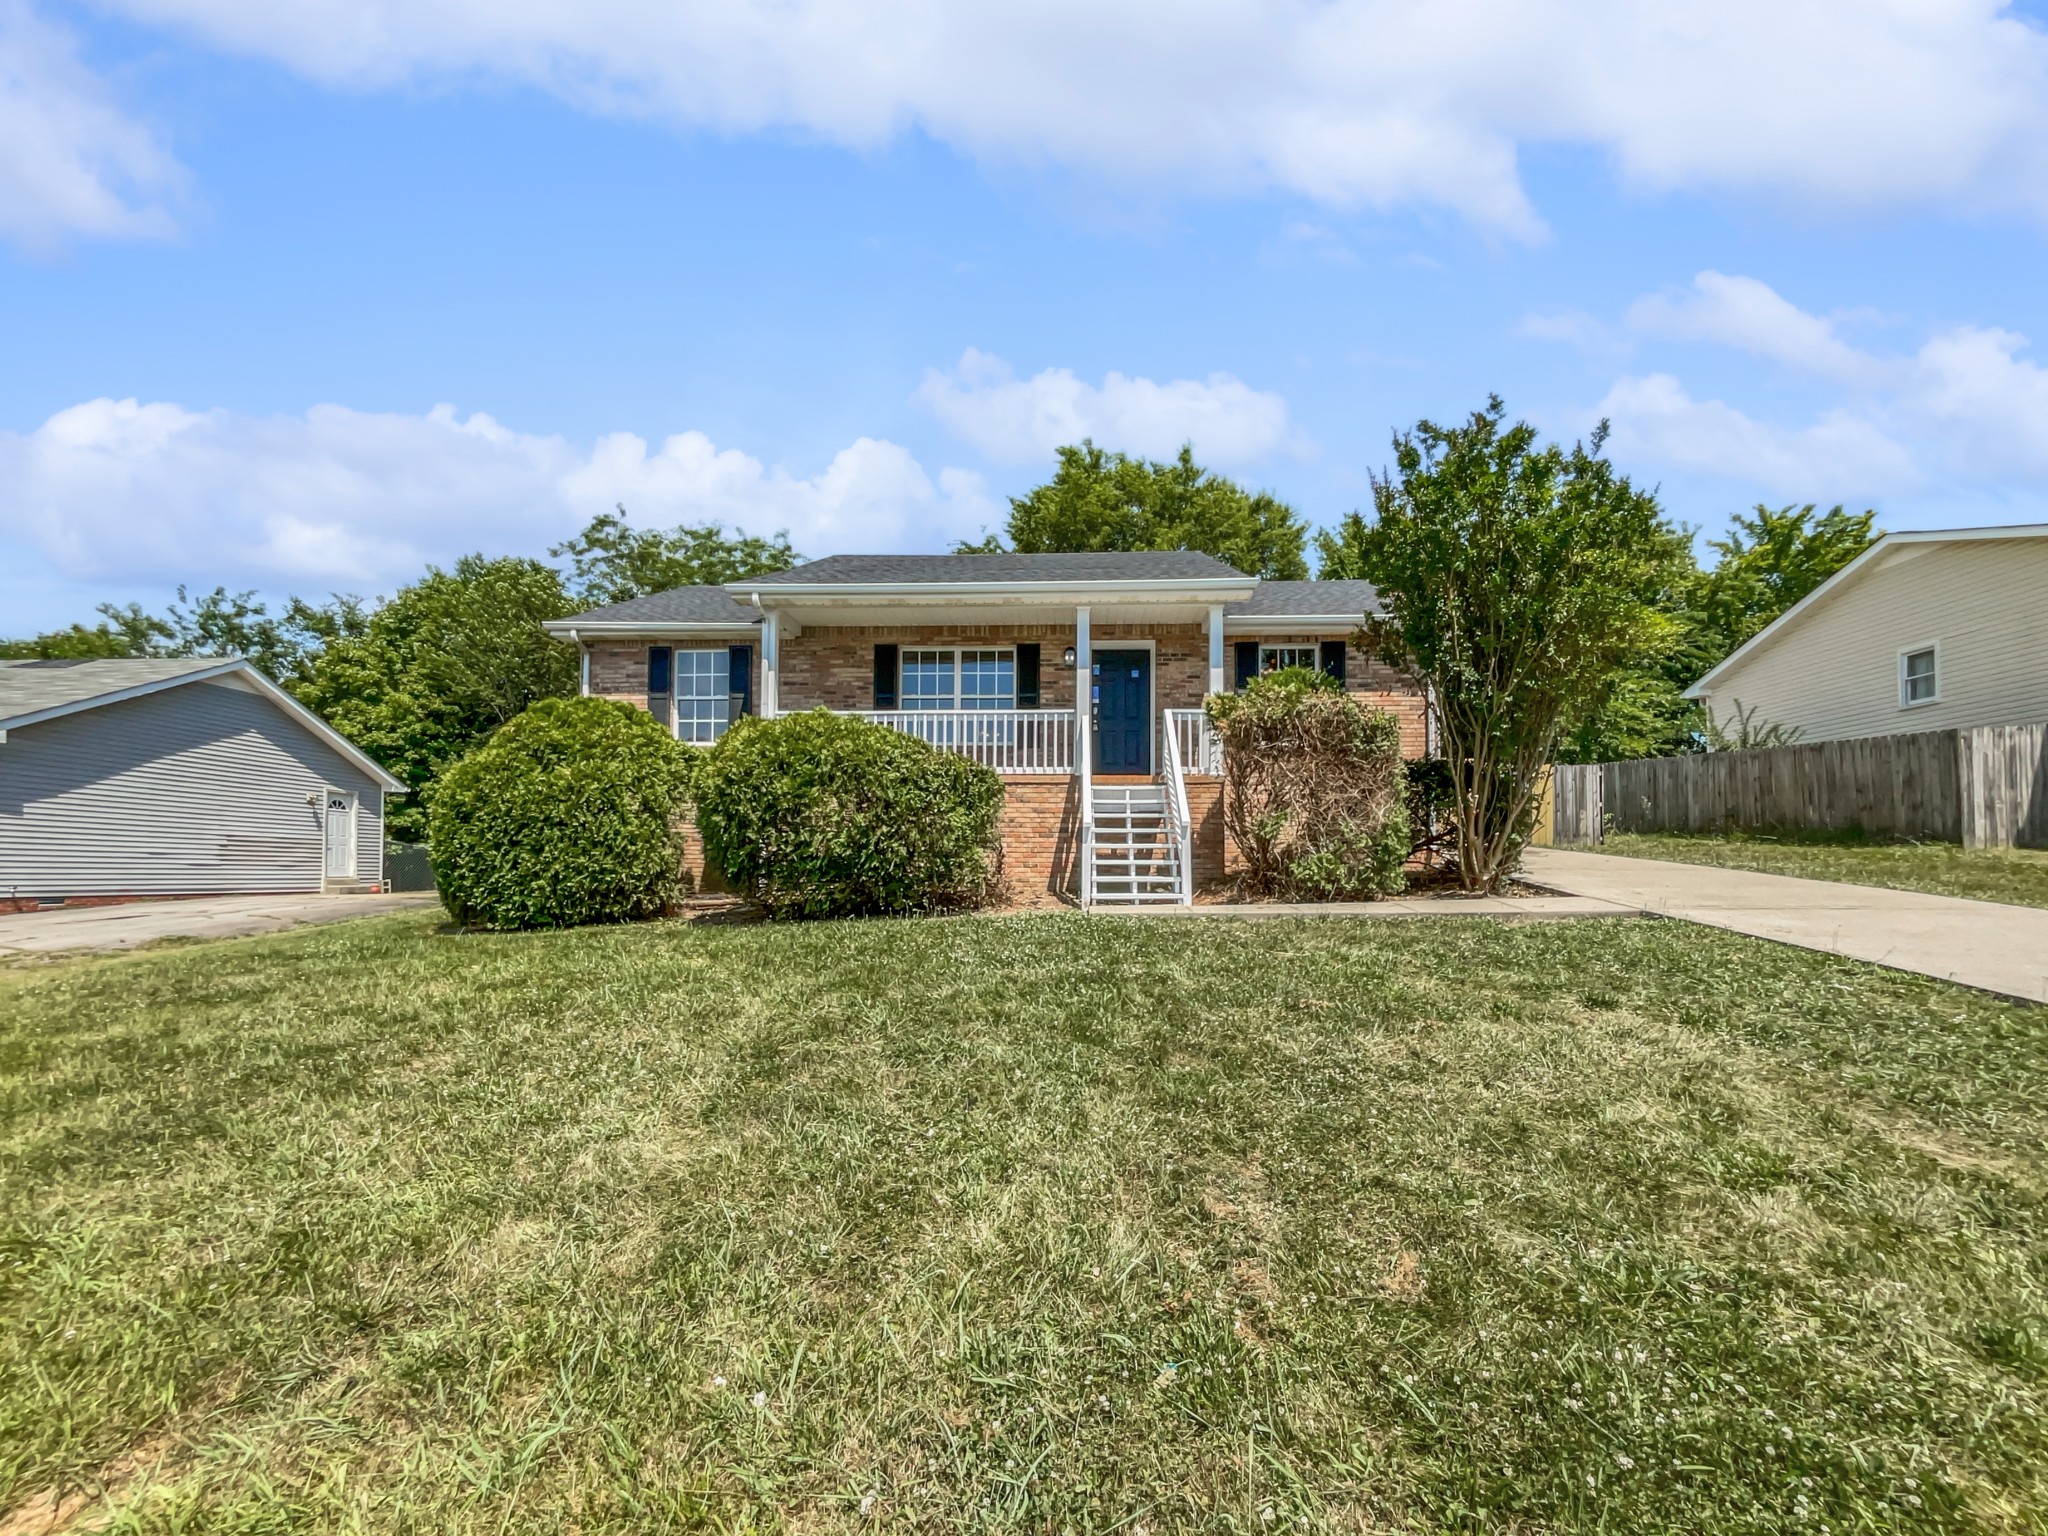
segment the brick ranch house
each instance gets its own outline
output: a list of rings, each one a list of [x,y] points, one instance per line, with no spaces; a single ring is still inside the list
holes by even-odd
[[[1197,888],[1226,876],[1221,753],[1202,712],[1203,698],[1284,666],[1318,666],[1362,700],[1399,716],[1404,757],[1427,755],[1427,713],[1422,692],[1348,643],[1377,594],[1365,581],[1260,581],[1200,552],[834,557],[718,587],[680,588],[585,612],[545,626],[581,651],[581,692],[647,707],[685,742],[710,744],[741,714],[775,715],[820,707],[863,717],[984,763],[1004,778],[1004,872],[1013,897],[1099,904],[1189,901]],[[693,838],[689,874],[706,878]]]

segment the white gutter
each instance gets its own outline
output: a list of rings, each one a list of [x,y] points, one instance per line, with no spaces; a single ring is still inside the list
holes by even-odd
[[[547,634],[560,639],[576,639],[579,634],[592,638],[654,636],[725,638],[749,638],[757,632],[758,623],[754,621],[695,622],[691,621],[620,621],[580,622],[573,625],[565,621],[545,621],[541,627]]]

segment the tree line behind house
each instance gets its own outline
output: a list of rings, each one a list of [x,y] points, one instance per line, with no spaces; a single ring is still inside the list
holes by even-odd
[[[1202,468],[1188,447],[1164,462],[1102,449],[1089,440],[1060,450],[1054,476],[1012,501],[1004,528],[958,548],[961,553],[1197,549],[1269,580],[1319,577],[1377,581],[1391,616],[1362,635],[1389,659],[1428,675],[1445,710],[1447,746],[1509,768],[1526,758],[1590,761],[1698,751],[1725,722],[1705,720],[1681,690],[1871,543],[1873,514],[1790,506],[1738,515],[1704,568],[1695,557],[1693,532],[1667,519],[1652,493],[1635,489],[1604,457],[1604,431],[1570,450],[1544,445],[1494,400],[1458,427],[1422,423],[1395,438],[1395,468],[1374,482],[1374,506],[1315,534],[1286,502]],[[790,567],[802,558],[784,533],[766,539],[707,525],[635,528],[620,507],[548,551],[555,562],[471,553],[376,600],[337,593],[321,603],[293,596],[275,613],[252,592],[179,593],[164,612],[101,604],[97,621],[0,644],[0,658],[243,654],[368,751],[410,787],[390,813],[394,836],[424,835],[424,793],[446,767],[536,700],[575,692],[575,655],[540,630],[542,621],[674,586],[713,584]],[[1479,818],[1514,825],[1513,792]],[[1452,706],[1480,713],[1453,721]]]

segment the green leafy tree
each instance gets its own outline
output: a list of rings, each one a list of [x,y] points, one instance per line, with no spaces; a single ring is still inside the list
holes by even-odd
[[[1744,643],[1867,549],[1875,540],[1874,511],[1849,514],[1840,504],[1817,516],[1815,504],[1771,508],[1758,504],[1752,514],[1736,514],[1730,536],[1709,544],[1720,558],[1701,584],[1696,603],[1703,621],[1717,631],[1723,656]]]
[[[787,569],[801,561],[784,531],[769,538],[726,532],[719,524],[681,525],[668,529],[635,528],[626,522],[622,504],[615,513],[598,514],[577,536],[549,549],[550,555],[571,561],[570,588],[581,605],[601,606],[684,586],[713,585]]]
[[[1058,450],[1059,467],[1050,481],[1012,500],[1007,529],[1010,547],[1021,553],[1168,550],[1195,550],[1209,553],[1242,571],[1270,579],[1304,579],[1307,575],[1304,525],[1289,506],[1267,493],[1254,493],[1197,465],[1189,445],[1172,461],[1160,462],[1107,451],[1086,440]],[[992,536],[976,543],[957,546],[960,552],[998,552],[1003,545]]]
[[[1377,518],[1362,537],[1363,573],[1378,587],[1387,615],[1367,621],[1365,638],[1388,662],[1428,681],[1444,754],[1452,764],[1456,793],[1451,804],[1462,886],[1492,892],[1513,868],[1532,824],[1539,776],[1564,734],[1598,704],[1613,670],[1654,642],[1665,622],[1656,602],[1669,568],[1674,533],[1651,494],[1639,491],[1602,456],[1607,424],[1569,450],[1542,444],[1527,423],[1505,424],[1505,406],[1497,395],[1461,425],[1445,427],[1426,420],[1394,439],[1395,472],[1372,482]]]
[[[308,630],[301,621],[319,612],[293,598],[284,618],[273,618],[253,590],[230,594],[223,586],[194,598],[182,584],[164,615],[150,614],[137,603],[98,605],[101,622],[90,629],[80,623],[27,640],[0,644],[0,656],[81,659],[140,657],[244,657],[281,683],[299,675],[322,641],[317,629]]]
[[[1346,514],[1335,528],[1318,530],[1313,540],[1317,556],[1316,578],[1320,580],[1346,580],[1365,579],[1364,546],[1369,524],[1360,512],[1355,510]]]
[[[295,695],[388,768],[409,790],[388,815],[392,834],[413,841],[424,834],[423,800],[438,776],[451,764],[535,701],[574,693],[577,665],[571,649],[544,633],[541,623],[576,611],[559,571],[536,560],[470,555],[445,572],[437,567],[367,614],[352,598],[325,610],[310,610],[304,627],[323,634],[324,643],[291,686]]]

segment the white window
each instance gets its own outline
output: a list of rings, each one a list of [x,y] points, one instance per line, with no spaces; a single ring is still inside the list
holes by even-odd
[[[1015,654],[1013,649],[905,649],[900,654],[900,707],[905,710],[1007,710],[1015,707]]]
[[[1939,701],[1938,651],[1936,647],[1929,646],[1899,653],[1899,700],[1901,708]]]
[[[674,653],[675,732],[680,741],[707,744],[723,734],[727,726],[729,711],[729,652],[725,649],[677,649]]]
[[[1265,674],[1288,668],[1303,668],[1314,670],[1318,668],[1318,649],[1312,645],[1261,645],[1260,650],[1260,673]]]

